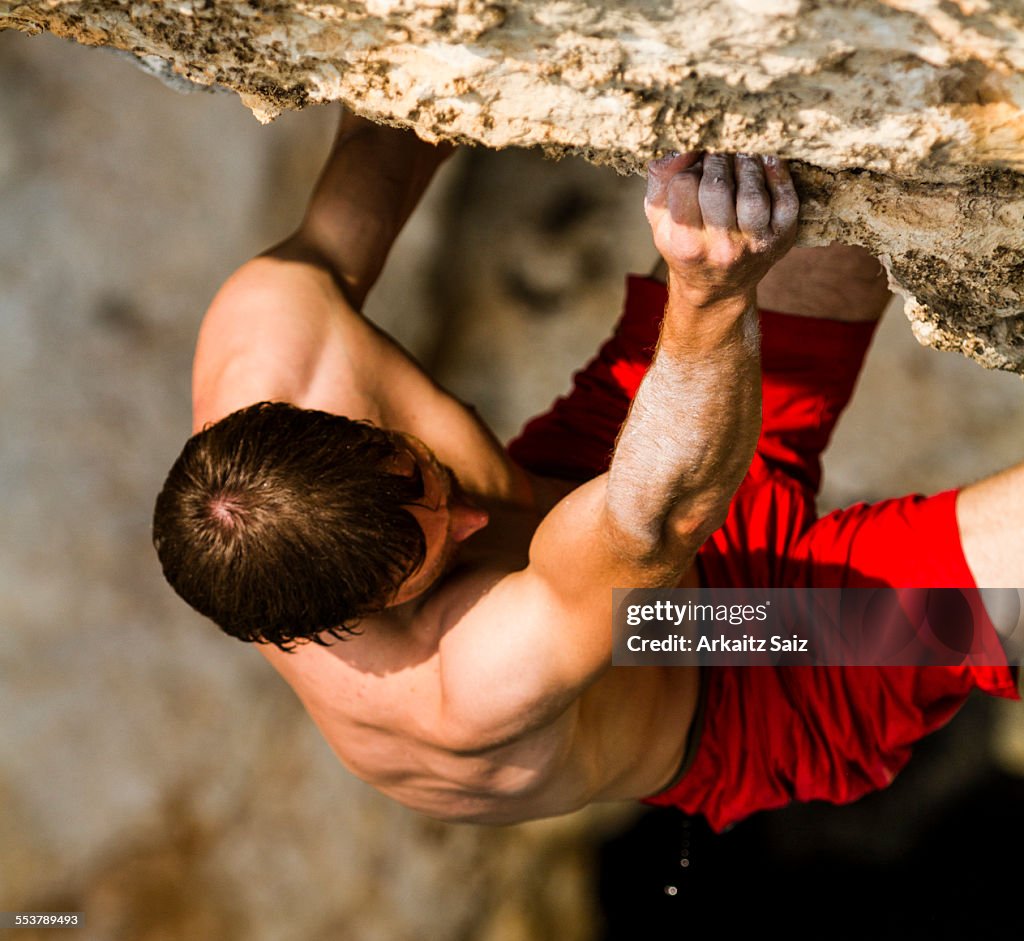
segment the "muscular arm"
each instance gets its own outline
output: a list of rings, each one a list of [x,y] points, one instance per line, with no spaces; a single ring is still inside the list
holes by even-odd
[[[626,562],[622,574],[672,585],[686,569],[700,545],[722,522],[730,500],[751,459],[760,424],[759,352],[754,291],[758,281],[794,239],[797,201],[785,167],[772,162],[765,171],[757,158],[736,158],[726,156],[709,155],[699,164],[695,155],[680,155],[652,165],[646,207],[656,243],[669,268],[669,295],[657,351],[624,425],[604,488],[604,538]]]
[[[194,365],[193,392],[196,429],[256,400],[273,399],[335,411],[352,416],[381,420],[373,384],[382,375],[389,375],[393,384],[412,374],[412,366],[398,348],[357,313],[380,272],[394,240],[450,147],[427,145],[408,132],[378,126],[348,113],[342,116],[336,140],[299,229],[283,243],[244,265],[230,277],[213,301],[202,326]],[[430,381],[418,374],[425,398],[432,394]]]
[[[377,125],[347,112],[342,117],[331,152],[297,233],[269,254],[275,257],[300,259],[329,268],[352,308],[359,310],[382,269],[392,245],[441,163],[454,151],[450,144],[428,145],[410,132]]]
[[[611,663],[611,588],[675,586],[705,539],[719,526],[749,463],[759,430],[759,363],[753,291],[765,271],[793,244],[798,203],[785,166],[746,158],[737,159],[735,180],[732,157],[683,155],[652,165],[646,206],[656,244],[669,267],[669,298],[658,349],[621,433],[609,472],[570,493],[544,520],[533,538],[528,569],[505,580],[491,592],[478,616],[493,618],[494,629],[452,640],[442,654],[449,704],[471,725],[512,734],[557,715]],[[489,690],[482,710],[480,689]]]
[[[794,241],[798,203],[786,168],[777,162],[744,157],[680,155],[652,164],[645,206],[656,244],[669,268],[669,296],[657,350],[620,435],[606,480],[596,482],[605,489],[596,523],[556,519],[561,532],[554,541],[559,554],[566,552],[562,541],[577,528],[596,559],[586,576],[609,586],[674,585],[690,566],[698,548],[723,521],[731,498],[750,463],[760,426],[760,376],[755,294],[758,281]],[[543,569],[548,526],[538,531],[535,559]],[[574,608],[583,602],[570,591]]]
[[[708,155],[701,166],[688,154],[652,164],[646,207],[656,243],[669,269],[669,296],[657,352],[635,399],[616,448],[608,478],[606,504],[612,531],[626,540],[636,560],[662,582],[673,584],[690,564],[697,549],[723,521],[730,500],[750,463],[760,426],[760,377],[755,292],[758,281],[791,244],[795,234],[796,198],[785,168],[773,161],[765,168],[757,158]]]

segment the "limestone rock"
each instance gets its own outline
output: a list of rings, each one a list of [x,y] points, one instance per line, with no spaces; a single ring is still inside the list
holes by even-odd
[[[577,153],[631,172],[665,149],[714,149],[780,153],[799,161],[814,194],[802,238],[813,245],[838,235],[886,256],[894,283],[908,298],[917,338],[941,348],[959,350],[988,366],[1024,372],[1024,205],[1024,12],[1018,0],[639,0],[621,4],[588,0],[405,0],[166,2],[67,0],[0,0],[0,29],[47,30],[83,43],[110,45],[143,56],[151,69],[157,56],[185,80],[234,89],[261,121],[306,104],[339,99],[377,120],[413,126],[422,136],[478,142],[490,147],[539,146],[554,154]],[[871,170],[869,177],[850,177],[851,170]]]
[[[863,245],[879,256],[890,272],[891,286],[906,299],[905,309],[918,340],[939,349],[959,351],[989,367],[1024,373],[1024,175],[988,170],[965,172],[959,182],[904,181],[897,183],[879,174],[827,171],[803,165],[801,173],[803,231],[812,233],[816,244],[834,240]]]
[[[561,150],[576,148],[629,167],[668,147],[695,146],[784,152],[823,167],[861,167],[899,175],[942,172],[949,165],[982,165],[1024,170],[1024,14],[1016,0],[844,0],[634,0],[625,4],[581,0],[349,0],[335,3],[273,2],[95,2],[91,0],[5,0],[0,6],[1,24],[29,31],[46,29],[88,44],[104,44],[169,59],[183,76],[202,84],[217,83],[238,91],[260,118],[269,119],[287,108],[342,98],[375,117],[412,124],[427,134],[464,137],[494,147],[541,144]]]

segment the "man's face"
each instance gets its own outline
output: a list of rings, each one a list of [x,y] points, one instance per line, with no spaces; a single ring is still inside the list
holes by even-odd
[[[459,544],[487,523],[487,514],[467,500],[451,470],[439,461],[425,444],[411,434],[395,433],[401,450],[396,469],[397,473],[419,474],[423,481],[423,497],[418,503],[405,506],[423,530],[425,541],[425,556],[421,565],[402,583],[393,603],[399,603],[417,596],[429,587],[444,573],[456,552]]]

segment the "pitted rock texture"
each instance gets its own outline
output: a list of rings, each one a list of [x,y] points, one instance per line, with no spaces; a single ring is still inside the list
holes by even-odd
[[[882,259],[889,272],[891,286],[906,299],[905,310],[918,341],[941,349],[961,352],[988,367],[1024,373],[1024,175],[995,171],[965,172],[960,182],[895,181],[870,172],[828,171],[803,165],[800,174],[803,232],[814,232],[814,242],[841,241],[865,246]]]
[[[261,120],[312,103],[338,99],[376,120],[412,126],[423,136],[477,142],[490,147],[539,146],[554,154],[576,153],[631,173],[668,148],[778,152],[795,160],[808,200],[801,240],[814,245],[838,236],[885,256],[894,284],[906,295],[918,338],[944,349],[957,349],[990,366],[1024,373],[1024,8],[1018,0],[638,0],[625,3],[591,0],[340,0],[333,2],[222,0],[148,0],[0,0],[0,27],[48,31],[89,44],[102,44],[169,61],[176,73],[198,84],[233,88]]]

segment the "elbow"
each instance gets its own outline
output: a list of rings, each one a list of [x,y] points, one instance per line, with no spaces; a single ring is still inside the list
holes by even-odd
[[[667,562],[678,562],[681,556],[694,554],[706,540],[726,522],[731,495],[729,499],[697,499],[678,504],[662,517],[643,520],[627,517],[617,521],[614,513],[610,513],[611,524],[617,535],[616,541],[622,554],[644,565],[656,567]]]
[[[676,547],[684,546],[691,547],[695,551],[726,523],[732,495],[731,491],[726,498],[707,498],[694,501],[688,505],[675,508],[666,521],[664,527],[664,538]]]
[[[618,506],[612,500],[606,506],[606,531],[614,535],[614,544],[620,556],[647,565],[655,564],[664,556],[665,530],[665,520],[643,516],[627,512],[617,512]]]

